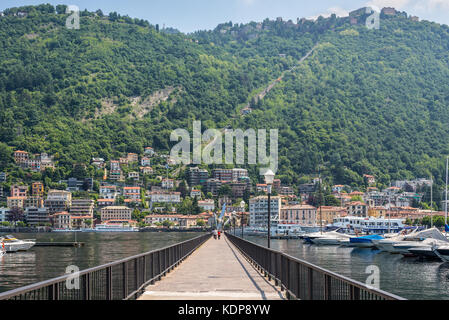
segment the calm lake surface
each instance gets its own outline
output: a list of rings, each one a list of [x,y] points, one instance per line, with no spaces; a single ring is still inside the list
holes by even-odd
[[[8,253],[0,258],[0,292],[2,292],[63,275],[68,265],[77,265],[80,270],[112,262],[117,260],[163,247],[196,237],[202,234],[197,232],[159,232],[152,232],[90,233],[78,232],[76,235],[77,241],[85,242],[85,246],[80,248],[68,247],[34,247],[25,252]],[[63,242],[75,240],[75,233],[20,233],[12,234],[19,239],[35,239],[39,242]]]
[[[67,266],[72,265],[78,266],[80,270],[96,266],[159,248],[192,238],[200,235],[200,233],[167,233],[138,232],[134,233],[77,233],[77,240],[85,242],[85,246],[80,248],[64,247],[35,247],[26,252],[7,254],[0,259],[0,292],[9,290],[63,275]],[[380,288],[408,299],[449,299],[449,264],[444,264],[438,261],[423,262],[413,258],[404,258],[400,255],[393,255],[376,250],[331,246],[320,246],[304,244],[302,240],[273,240],[271,244],[273,248],[348,277],[364,283],[370,274],[364,272],[368,266],[375,265],[380,269]],[[33,234],[13,234],[20,239],[34,238],[41,242],[54,241],[74,241],[74,233],[45,233]],[[244,236],[249,240],[266,246],[266,238]]]
[[[271,248],[278,250],[321,267],[358,281],[365,283],[370,274],[365,273],[367,267],[373,265],[378,267],[380,271],[380,289],[408,299],[415,299],[419,300],[430,299],[449,300],[449,263],[443,263],[439,261],[421,261],[416,258],[405,258],[401,255],[382,252],[378,250],[333,246],[321,246],[306,244],[301,240],[279,240],[271,239]],[[248,240],[266,246],[266,239],[252,236],[244,236]]]

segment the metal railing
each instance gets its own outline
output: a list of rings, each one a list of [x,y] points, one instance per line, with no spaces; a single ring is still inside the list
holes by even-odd
[[[285,289],[287,299],[316,300],[406,300],[403,298],[395,295],[366,285],[362,283],[340,275],[289,255],[245,240],[228,233],[225,234],[228,238],[257,269],[270,279],[274,279],[275,285],[280,286],[283,292]]]
[[[169,272],[212,236],[208,233],[186,241],[170,246],[130,257],[117,261],[96,267],[87,269],[79,272],[79,289],[71,289],[66,285],[74,276],[69,274],[9,291],[0,294],[0,300],[116,300],[133,299],[143,292],[146,286],[156,281]]]

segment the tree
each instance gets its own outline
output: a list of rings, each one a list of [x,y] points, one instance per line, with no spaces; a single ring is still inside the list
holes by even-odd
[[[221,186],[218,191],[218,195],[221,196],[225,196],[225,195],[229,196],[231,195],[231,191],[232,191],[230,186],[228,185],[230,184],[225,184]]]
[[[202,227],[204,227],[206,225],[203,219],[197,219],[196,221],[196,225]]]
[[[11,208],[9,213],[8,216],[8,221],[14,223],[12,224],[17,224],[18,221],[23,221],[24,219],[25,218],[23,209],[18,207],[15,207]]]
[[[169,228],[175,224],[173,222],[168,220],[164,220],[162,223],[163,226]]]
[[[328,206],[340,206],[341,204],[341,203],[335,196],[331,195],[326,195],[325,198],[325,204]]]
[[[56,10],[57,14],[65,14],[67,9],[67,5],[56,5]]]

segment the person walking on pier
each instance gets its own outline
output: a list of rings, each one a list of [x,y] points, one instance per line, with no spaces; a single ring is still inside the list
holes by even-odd
[[[218,231],[218,239],[220,239],[221,231]]]
[[[218,233],[216,229],[214,229],[213,234],[214,239],[216,240],[218,235]]]

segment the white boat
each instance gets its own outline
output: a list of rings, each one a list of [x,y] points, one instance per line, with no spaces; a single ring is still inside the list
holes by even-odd
[[[4,243],[3,242],[1,247],[0,245],[0,257],[6,254],[6,251]]]
[[[435,228],[433,228],[417,232],[416,230],[415,230],[408,234],[400,234],[395,237],[391,237],[386,239],[380,240],[373,240],[373,242],[376,246],[376,247],[382,251],[392,253],[392,254],[407,253],[405,249],[407,246],[411,248],[413,245],[415,243],[423,240],[427,238],[436,238],[442,240],[441,233]],[[396,248],[395,245],[399,245]],[[414,243],[409,243],[413,241]]]
[[[81,229],[82,232],[137,232],[140,230],[136,227],[128,226],[129,225],[117,224],[99,224],[94,228],[90,229],[84,228],[86,229]]]
[[[33,239],[20,240],[16,238],[11,235],[3,236],[0,240],[0,242],[4,243],[5,251],[8,252],[26,251],[28,250],[35,245],[35,240]]]
[[[306,233],[299,224],[278,224],[276,228],[273,230],[271,230],[271,236],[273,237],[277,237],[281,238],[285,237],[292,238],[298,238]]]
[[[445,243],[449,244],[449,240],[436,228],[429,229],[414,233],[406,236],[402,241],[398,241],[397,243],[393,244],[394,252],[406,255],[410,255],[409,249],[418,247],[427,246],[432,246],[433,244],[440,245]],[[438,239],[438,242],[434,241]]]
[[[415,256],[418,251],[422,253],[422,250],[432,250],[433,247],[436,247],[445,246],[449,244],[447,241],[443,241],[430,238],[429,238],[422,241],[404,241],[403,243],[394,245],[395,249],[397,249],[401,250],[401,254],[405,256]]]
[[[311,240],[314,244],[321,245],[341,245],[340,241],[343,240],[349,240],[350,237],[351,239],[351,235],[335,231],[331,231],[323,234],[321,236],[315,237]]]
[[[397,233],[404,229],[405,227],[404,223],[405,219],[393,219],[383,218],[365,217],[348,216],[344,217],[340,217],[334,218],[333,222],[330,226],[341,228],[348,228],[362,232],[360,233],[374,234]]]

